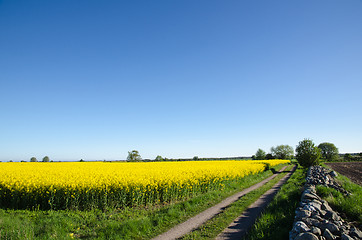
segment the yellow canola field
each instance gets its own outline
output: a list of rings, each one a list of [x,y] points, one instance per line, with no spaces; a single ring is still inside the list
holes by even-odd
[[[248,175],[264,171],[267,163],[270,167],[283,163],[288,163],[288,160],[261,160],[259,161],[202,161],[168,162],[139,162],[135,163],[123,162],[78,162],[44,163],[0,163],[0,207],[27,208],[38,207],[44,209],[61,209],[74,208],[78,209],[91,208],[120,207],[167,202],[180,199],[211,190],[222,188],[227,181],[239,180]]]

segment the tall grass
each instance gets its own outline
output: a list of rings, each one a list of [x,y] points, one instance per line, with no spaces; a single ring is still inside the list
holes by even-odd
[[[362,225],[362,187],[359,185],[352,182],[345,176],[339,175],[336,180],[342,185],[344,189],[353,194],[346,196],[335,189],[322,186],[317,186],[316,190],[318,195],[319,195],[329,203],[333,209],[341,213],[351,221],[356,221],[360,225]]]

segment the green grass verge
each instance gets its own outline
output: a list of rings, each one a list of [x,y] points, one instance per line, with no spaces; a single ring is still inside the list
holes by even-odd
[[[249,187],[272,175],[272,171],[270,170],[257,175],[247,176],[241,181],[228,183],[223,190],[215,190],[182,202],[178,202],[163,206],[150,206],[142,208],[110,209],[105,210],[77,211],[66,210],[62,211],[18,210],[8,210],[0,209],[0,239],[4,240],[29,239],[72,239],[76,238],[87,239],[149,239],[159,234],[210,207],[241,190]],[[274,170],[278,170],[283,166],[276,166]]]
[[[343,212],[342,217],[350,221],[355,221],[358,225],[362,226],[362,186],[359,185],[352,182],[346,177],[340,174],[337,177],[337,182],[343,186],[343,188],[353,194],[346,196],[335,189],[322,186],[317,186],[316,190],[318,195],[327,201],[334,210],[342,214]]]
[[[236,218],[250,205],[254,202],[263,194],[279,181],[282,177],[286,175],[286,173],[282,173],[266,184],[259,188],[247,194],[237,201],[232,204],[221,213],[216,216],[208,221],[203,225],[199,228],[188,234],[183,237],[184,240],[189,239],[213,239],[221,232]],[[294,166],[289,166],[286,170],[290,170]]]
[[[295,215],[295,211],[300,201],[303,186],[304,186],[307,168],[298,167],[294,174],[291,177],[282,187],[271,203],[270,203],[262,214],[257,220],[248,234],[243,240],[259,240],[263,239],[274,240],[278,240],[289,239],[289,231],[291,230]]]

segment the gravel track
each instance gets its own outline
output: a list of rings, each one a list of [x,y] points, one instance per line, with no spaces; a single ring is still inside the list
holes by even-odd
[[[155,240],[168,240],[177,239],[181,237],[199,227],[207,221],[223,211],[224,208],[236,201],[246,194],[262,186],[274,178],[280,173],[285,170],[286,166],[277,173],[250,187],[223,200],[223,201],[204,211],[182,223],[177,225],[166,232],[152,239]]]

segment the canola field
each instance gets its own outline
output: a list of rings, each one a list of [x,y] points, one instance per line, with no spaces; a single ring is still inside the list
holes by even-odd
[[[240,180],[247,175],[261,173],[268,166],[272,167],[276,165],[290,162],[287,160],[262,160],[258,161],[196,161],[174,162],[139,162],[135,163],[123,162],[68,162],[46,163],[36,162],[0,163],[0,207],[19,209],[84,209],[135,206],[151,204],[160,204],[190,197],[215,189],[222,189],[227,182]]]

